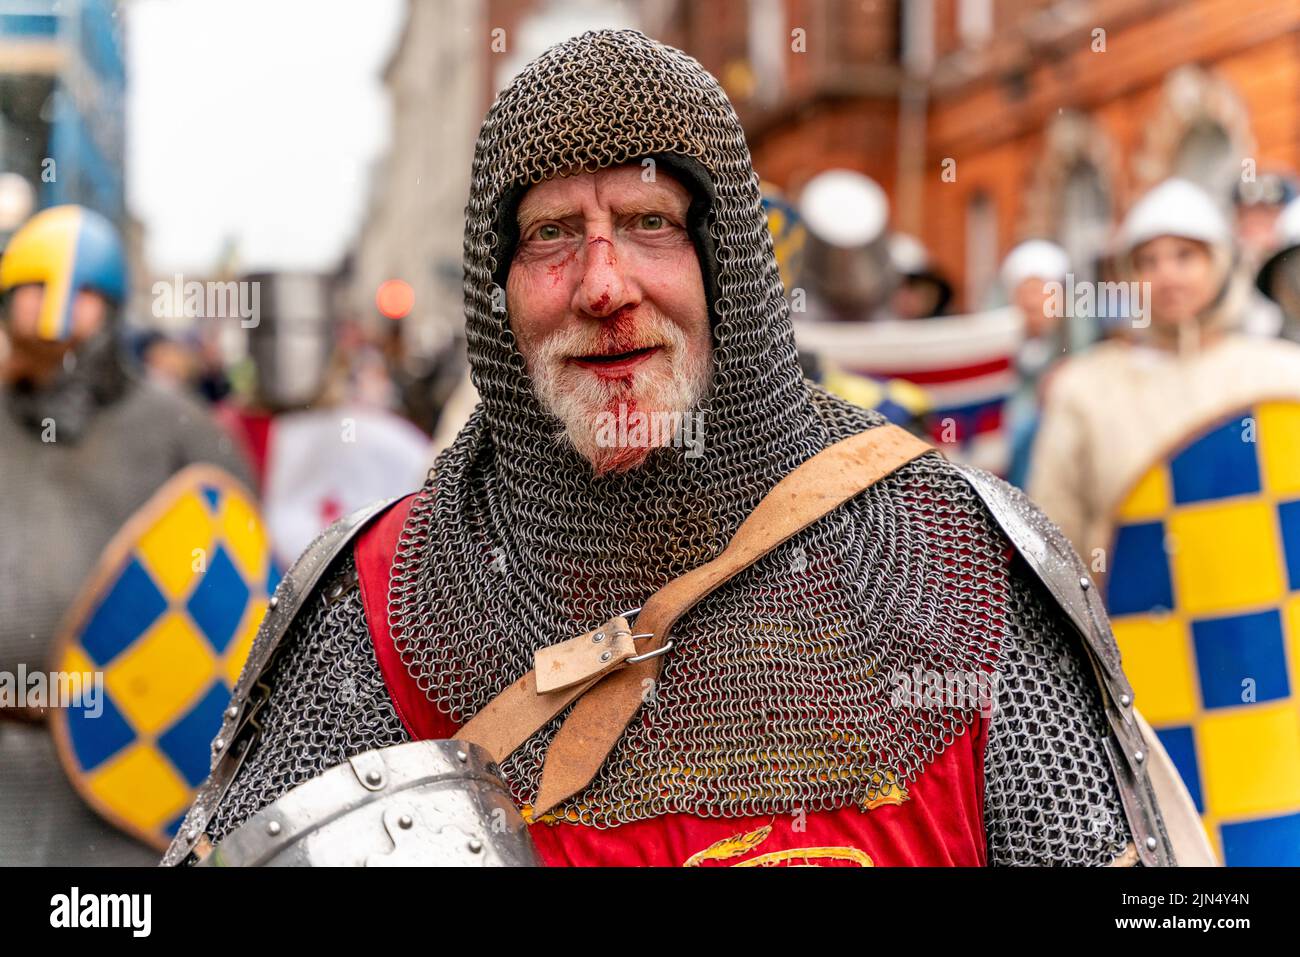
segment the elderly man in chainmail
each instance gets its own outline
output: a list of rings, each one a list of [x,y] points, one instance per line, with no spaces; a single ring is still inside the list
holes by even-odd
[[[842,438],[885,426],[884,420],[811,386],[801,375],[782,288],[742,127],[719,85],[694,59],[634,32],[592,32],[554,47],[522,72],[490,109],[477,144],[464,243],[468,349],[481,404],[415,495],[343,519],[311,547],[281,585],[214,747],[214,770],[165,860],[192,863],[289,790],[359,753],[416,739],[449,738],[532,667],[535,652],[590,629],[717,556],[781,477]],[[699,601],[677,622],[658,677],[588,784],[575,793],[538,800],[544,765],[567,713],[557,713],[501,763],[500,770],[546,864],[1051,864],[1172,863],[1171,848],[1143,763],[1142,740],[1104,615],[1071,549],[1021,496],[983,473],[961,469],[929,451],[835,508]],[[996,678],[996,706],[911,707],[897,693],[936,674]]]

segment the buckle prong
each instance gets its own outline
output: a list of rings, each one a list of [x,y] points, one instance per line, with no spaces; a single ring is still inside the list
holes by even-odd
[[[674,644],[673,640],[669,639],[664,645],[658,648],[640,655],[630,657],[624,660],[624,664],[634,664],[660,656],[665,654],[673,648]],[[653,637],[653,634],[643,634],[641,635],[634,635],[633,638]]]

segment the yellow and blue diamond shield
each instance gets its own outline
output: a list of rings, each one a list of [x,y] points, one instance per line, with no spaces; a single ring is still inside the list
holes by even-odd
[[[781,190],[773,184],[764,181],[761,185],[761,200],[783,285],[788,293],[793,287],[798,276],[806,231],[796,207],[786,199]]]
[[[74,705],[51,710],[60,757],[76,789],[92,807],[119,828],[163,850],[170,843],[209,768],[210,750],[239,674],[279,578],[265,528],[249,493],[230,475],[209,465],[194,465],[175,475],[130,519],[109,544],[74,605],[57,644],[56,671],[82,677],[83,693]]]
[[[1127,673],[1135,689],[1136,701],[1179,770],[1221,859],[1228,865],[1300,865],[1300,539],[1300,403],[1288,399],[1245,408],[1195,432],[1144,473],[1122,501],[1115,518],[1106,600]]]

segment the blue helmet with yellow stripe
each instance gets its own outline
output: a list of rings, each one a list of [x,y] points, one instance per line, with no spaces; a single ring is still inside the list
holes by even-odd
[[[96,291],[120,306],[127,294],[127,274],[125,254],[117,231],[108,219],[89,209],[72,204],[46,209],[34,216],[13,234],[0,260],[0,294],[6,294],[17,286],[38,283],[46,287],[37,329],[40,338],[56,341],[67,339],[71,330],[71,308],[76,293],[82,289]]]

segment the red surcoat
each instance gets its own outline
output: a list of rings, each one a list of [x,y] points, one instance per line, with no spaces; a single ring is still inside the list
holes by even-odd
[[[548,815],[530,824],[530,834],[546,864],[593,866],[746,866],[795,865],[868,866],[872,865],[985,866],[986,844],[983,822],[984,781],[983,763],[988,721],[979,715],[965,733],[948,746],[905,791],[873,803],[869,808],[850,806],[831,811],[738,818],[707,818],[677,812],[606,829],[559,821]],[[359,537],[355,550],[364,608],[378,664],[398,715],[413,740],[454,738],[458,727],[429,702],[404,667],[389,634],[387,612],[389,574],[398,536],[413,498],[409,496],[393,506]]]

